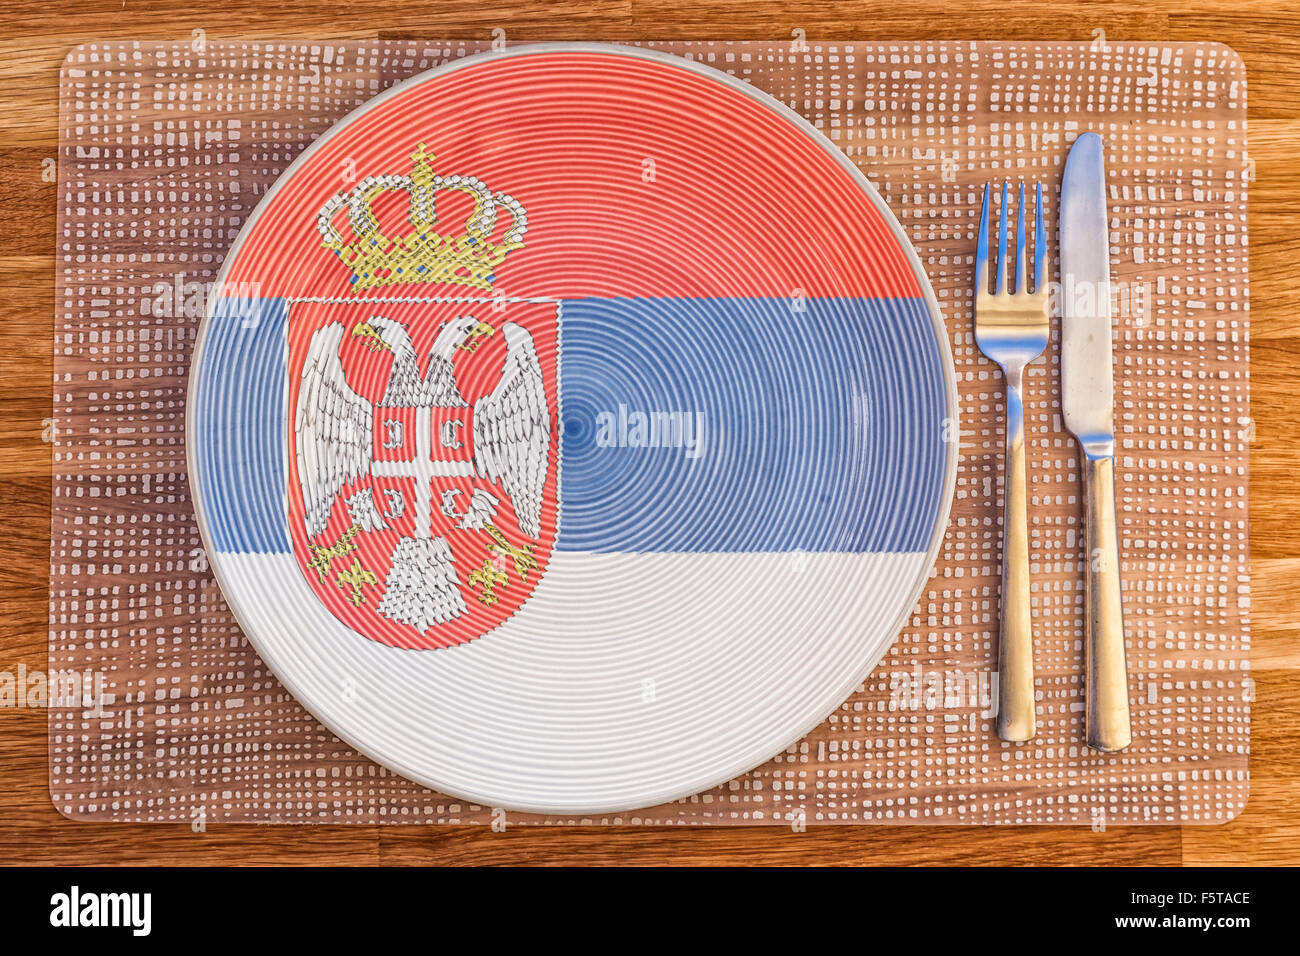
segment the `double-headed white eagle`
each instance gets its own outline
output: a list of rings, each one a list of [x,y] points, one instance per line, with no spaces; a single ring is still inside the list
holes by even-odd
[[[343,324],[333,321],[313,333],[303,369],[295,419],[298,476],[305,504],[305,526],[309,539],[323,533],[336,497],[347,484],[368,475],[372,462],[373,405],[349,385],[338,351],[345,332]],[[507,351],[500,380],[492,392],[474,402],[472,422],[474,472],[484,478],[499,481],[511,500],[521,531],[534,538],[539,538],[543,491],[546,482],[551,426],[543,375],[531,335],[521,326],[507,321],[502,328]],[[468,316],[449,321],[440,331],[431,347],[427,374],[421,375],[419,360],[406,327],[396,321],[378,315],[353,331],[376,340],[375,347],[392,350],[392,365],[381,407],[446,408],[468,407],[454,378],[453,354],[479,322]]]

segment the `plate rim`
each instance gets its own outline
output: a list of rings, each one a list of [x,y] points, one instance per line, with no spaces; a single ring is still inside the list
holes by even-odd
[[[948,527],[959,464],[959,441],[946,437],[944,478],[930,542],[906,603],[885,630],[891,635],[874,654],[868,654],[848,685],[837,689],[829,706],[815,709],[819,715],[777,748],[763,747],[761,753],[744,752],[721,770],[698,776],[700,781],[662,789],[630,802],[553,805],[503,801],[458,785],[449,787],[424,771],[405,766],[403,761],[361,745],[332,719],[323,718],[314,701],[299,691],[297,682],[287,676],[234,597],[208,530],[196,461],[196,390],[210,323],[224,295],[208,296],[204,314],[196,329],[186,388],[185,442],[190,501],[209,566],[230,612],[262,661],[301,706],[335,736],[373,762],[434,791],[486,807],[500,807],[517,812],[566,816],[630,812],[689,797],[717,787],[750,771],[802,740],[849,698],[895,644],[931,576]],[[719,82],[767,107],[829,154],[868,197],[901,248],[921,291],[940,352],[950,435],[960,435],[960,413],[954,360],[944,317],[926,271],[908,235],[872,181],[833,141],[801,114],[767,92],[723,70],[677,54],[629,44],[583,41],[547,41],[479,52],[454,59],[414,75],[367,99],[335,122],[309,145],[281,172],[249,214],[224,255],[212,287],[220,291],[244,243],[281,188],[333,137],[378,105],[432,79],[493,60],[553,53],[599,53],[637,58],[688,71]],[[389,647],[392,652],[409,653],[407,649]]]

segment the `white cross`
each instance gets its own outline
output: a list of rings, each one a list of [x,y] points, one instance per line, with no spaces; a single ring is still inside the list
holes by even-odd
[[[431,408],[418,406],[415,411],[416,453],[412,461],[373,461],[370,474],[375,477],[413,478],[415,483],[415,537],[427,538],[432,536],[432,481],[437,478],[473,477],[475,473],[472,462],[434,459],[431,432]]]

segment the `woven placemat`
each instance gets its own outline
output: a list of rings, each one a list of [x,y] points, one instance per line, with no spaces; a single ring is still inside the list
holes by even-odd
[[[928,271],[949,328],[961,397],[961,464],[951,521],[935,571],[906,630],[865,684],[803,742],[726,786],[673,804],[580,822],[673,824],[956,823],[1210,823],[1230,820],[1247,802],[1249,745],[1248,386],[1245,69],[1233,52],[1217,45],[906,43],[825,45],[797,39],[788,43],[651,43],[738,75],[803,113],[864,169],[901,220]],[[206,293],[227,248],[262,194],[303,148],[338,119],[398,80],[488,46],[469,42],[203,43],[91,43],[70,53],[62,73],[55,381],[55,464],[51,554],[50,789],[57,809],[75,819],[128,821],[499,822],[502,814],[423,789],[367,760],[328,733],[278,683],[240,632],[209,572],[188,497],[183,414],[189,358]],[[997,741],[990,716],[1000,572],[1001,377],[973,346],[970,289],[980,189],[998,177],[1044,182],[1053,222],[1061,167],[1075,133],[1098,130],[1108,143],[1112,260],[1119,310],[1116,355],[1119,502],[1135,743],[1122,755],[1098,756],[1082,746],[1082,560],[1075,444],[1061,426],[1055,330],[1046,357],[1030,368],[1026,408],[1040,732],[1027,746]],[[513,814],[510,822],[570,822]]]

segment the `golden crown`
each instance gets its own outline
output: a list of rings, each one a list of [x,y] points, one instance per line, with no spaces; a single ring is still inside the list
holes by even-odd
[[[522,247],[528,219],[521,203],[502,192],[493,192],[476,177],[460,175],[441,176],[432,170],[432,157],[421,142],[412,155],[411,175],[382,175],[365,178],[353,190],[333,196],[319,212],[317,224],[325,247],[332,250],[353,274],[352,285],[357,290],[402,283],[451,283],[491,291],[497,270],[511,250]],[[381,230],[372,205],[380,195],[393,190],[408,193],[411,233],[387,237]],[[444,189],[466,194],[475,202],[470,216],[453,234],[435,231],[435,195]],[[346,241],[335,225],[335,217],[346,207],[353,238]],[[509,213],[510,221],[499,239],[494,237],[501,212]]]

